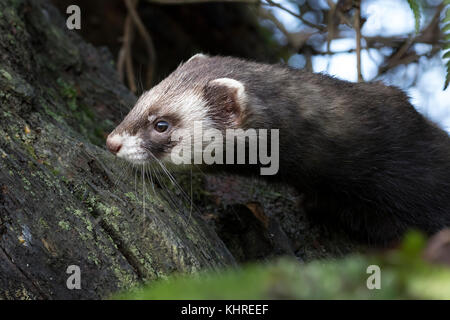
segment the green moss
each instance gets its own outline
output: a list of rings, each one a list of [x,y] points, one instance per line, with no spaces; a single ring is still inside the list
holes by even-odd
[[[5,88],[6,91],[13,92],[26,100],[30,101],[30,98],[34,96],[34,90],[32,86],[28,83],[19,75],[15,73],[11,70],[7,70],[4,68],[0,68],[0,86]],[[2,94],[4,97],[8,97],[8,94],[6,92]]]
[[[57,114],[53,111],[51,109],[48,105],[44,104],[42,104],[42,106],[46,114],[50,116],[55,120],[60,123],[63,124],[65,123],[63,119],[60,115]]]
[[[70,224],[68,222],[64,221],[59,221],[58,224],[58,226],[67,231],[71,229]]]
[[[60,171],[58,168],[51,168],[50,171],[53,175],[58,176],[59,176],[61,172]]]
[[[7,111],[3,111],[3,116],[6,118],[11,118],[12,116],[11,112]]]
[[[126,194],[125,192],[125,196],[131,200],[131,201],[136,202],[138,201],[135,194],[131,192],[127,192]]]
[[[27,143],[24,143],[24,147],[26,151],[30,154],[33,159],[37,159],[37,157],[34,149],[32,145]]]
[[[12,81],[12,77],[6,70],[0,69],[0,73],[6,80],[11,81]]]
[[[75,111],[78,109],[77,104],[77,91],[75,87],[71,84],[66,82],[61,78],[58,78],[56,82],[60,87],[60,92],[61,96],[65,98],[69,108],[71,111]]]
[[[274,299],[278,298],[285,299],[450,299],[450,269],[442,266],[426,264],[421,258],[424,242],[423,237],[413,233],[406,238],[401,249],[376,255],[353,255],[341,260],[318,261],[307,264],[300,264],[295,260],[285,258],[268,264],[250,264],[238,269],[233,269],[217,272],[204,272],[192,275],[180,275],[170,276],[167,281],[157,281],[140,288],[115,296],[120,299]],[[372,274],[366,270],[370,265],[376,265],[380,267],[381,288],[370,290],[367,286],[368,277]]]
[[[8,93],[7,93],[0,91],[0,97],[2,98],[9,99],[11,95]]]
[[[23,176],[21,180],[25,183],[24,184],[23,188],[28,191],[31,189],[31,185],[30,181],[29,181],[24,177]]]
[[[104,204],[100,202],[99,201],[96,205],[97,208],[103,212],[106,216],[110,216],[111,215],[115,217],[117,217],[121,215],[121,212],[117,207],[113,206],[109,206]]]
[[[135,285],[136,279],[136,277],[132,274],[121,268],[114,268],[113,271],[115,275],[118,280],[118,288],[122,290],[126,290],[131,288]]]
[[[41,226],[45,229],[49,229],[49,225],[48,224],[44,219],[44,218],[41,217],[39,220],[39,225]]]
[[[78,209],[76,209],[73,211],[74,215],[75,215],[79,217],[82,217],[83,215],[83,211]]]
[[[93,230],[93,225],[91,221],[87,215],[85,214],[83,210],[79,209],[75,209],[71,207],[65,207],[66,211],[74,215],[80,219],[85,225],[88,232],[92,232]]]
[[[55,52],[53,59],[56,65],[66,66],[68,65],[75,66],[79,64],[80,54],[77,46],[71,42],[71,40],[67,37],[64,34],[60,28],[52,24],[41,25],[45,33],[47,38],[52,39],[51,43],[56,44],[58,47],[52,52]]]
[[[12,34],[8,34],[7,36],[6,34],[6,38],[8,39],[10,45],[14,45],[15,43],[15,38]]]
[[[77,111],[72,114],[77,119],[77,123],[79,127],[82,134],[89,139],[90,142],[97,145],[104,145],[105,139],[105,133],[110,131],[111,127],[108,122],[100,121],[99,122],[91,108],[81,103]]]
[[[100,265],[100,261],[97,257],[95,253],[90,252],[88,255],[88,260],[92,262],[98,266]]]

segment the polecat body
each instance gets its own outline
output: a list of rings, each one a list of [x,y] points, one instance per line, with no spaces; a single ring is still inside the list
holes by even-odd
[[[314,205],[311,212],[336,225],[343,227],[351,234],[371,243],[383,244],[397,239],[408,229],[417,229],[431,233],[450,225],[450,138],[446,133],[417,112],[401,90],[378,83],[351,83],[320,74],[314,74],[279,65],[266,65],[228,57],[212,57],[196,55],[148,92],[144,93],[124,120],[108,137],[107,145],[111,151],[128,160],[141,163],[156,159],[170,161],[169,153],[179,143],[170,139],[173,134],[191,130],[195,121],[202,121],[204,126],[222,130],[233,128],[247,129],[252,128],[279,129],[279,172],[267,178],[293,185]],[[258,174],[258,165],[217,165],[213,167],[245,174]]]

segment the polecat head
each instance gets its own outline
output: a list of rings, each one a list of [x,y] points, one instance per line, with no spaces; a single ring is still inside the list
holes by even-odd
[[[171,161],[170,153],[176,145],[181,143],[190,144],[192,140],[185,137],[191,137],[195,122],[201,122],[203,130],[214,128],[223,131],[228,128],[239,128],[243,121],[247,102],[245,88],[243,83],[232,78],[232,66],[227,66],[226,61],[234,61],[218,57],[209,57],[201,54],[197,54],[181,65],[170,75],[156,86],[142,95],[132,110],[107,138],[107,146],[110,151],[120,157],[134,163],[144,163],[155,159]]]

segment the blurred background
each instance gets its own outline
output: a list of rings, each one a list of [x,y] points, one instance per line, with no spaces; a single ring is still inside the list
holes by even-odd
[[[316,72],[323,72],[348,81],[379,81],[402,88],[408,93],[414,106],[421,112],[450,132],[450,89],[444,90],[448,59],[444,59],[445,51],[444,18],[450,14],[442,0],[249,0],[224,1],[206,0],[52,0],[64,14],[68,5],[75,4],[81,8],[82,20],[81,35],[96,46],[104,46],[109,49],[120,76],[130,89],[138,95],[156,84],[176,68],[178,64],[198,52],[214,55],[231,55],[263,62],[288,64],[293,67]]]

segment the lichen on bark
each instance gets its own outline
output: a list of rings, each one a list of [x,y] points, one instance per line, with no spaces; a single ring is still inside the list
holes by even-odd
[[[103,298],[120,289],[126,289],[140,282],[163,277],[175,272],[192,272],[205,268],[215,268],[234,264],[234,259],[219,238],[195,215],[188,219],[189,208],[180,207],[177,211],[167,205],[155,194],[144,192],[140,180],[135,187],[135,179],[119,179],[124,174],[123,165],[108,154],[102,145],[105,136],[134,103],[135,98],[118,80],[107,51],[96,49],[65,28],[65,22],[56,10],[45,1],[29,0],[5,0],[0,3],[0,255],[0,299]],[[69,290],[66,285],[68,265],[78,265],[82,273],[82,290]],[[145,199],[145,210],[140,199]]]

